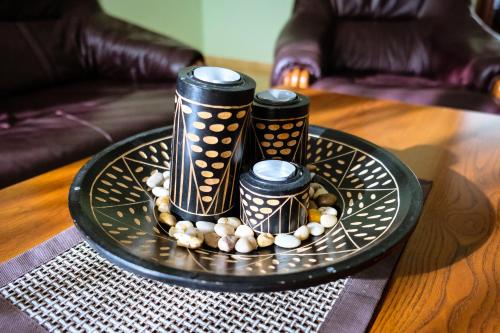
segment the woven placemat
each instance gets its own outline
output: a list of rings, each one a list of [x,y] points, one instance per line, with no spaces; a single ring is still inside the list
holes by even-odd
[[[85,243],[75,228],[71,228],[52,239],[0,266],[0,332],[87,332],[91,331],[106,332],[316,332],[364,332],[367,327],[399,256],[400,249],[370,268],[350,277],[314,287],[290,291],[262,293],[222,293],[184,288],[146,279],[123,270],[104,259]],[[426,195],[430,189],[430,183],[422,183]]]

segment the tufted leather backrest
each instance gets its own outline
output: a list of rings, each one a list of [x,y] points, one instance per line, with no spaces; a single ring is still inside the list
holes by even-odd
[[[80,77],[84,75],[78,58],[80,24],[90,12],[101,10],[95,0],[78,1],[74,0],[30,0],[20,1],[6,0],[0,2],[0,49],[2,53],[0,64],[0,95],[6,95],[10,93],[61,82]]]
[[[454,21],[460,22],[460,17],[468,12],[468,5],[467,0],[325,0],[330,2],[331,27],[328,34],[325,38],[326,49],[326,67],[329,72],[355,71],[370,72],[382,72],[434,76],[445,67],[449,58],[447,51],[439,48],[438,40],[445,37],[442,33],[450,33],[450,24]]]

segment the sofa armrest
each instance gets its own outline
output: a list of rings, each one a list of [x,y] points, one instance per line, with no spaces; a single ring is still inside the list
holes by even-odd
[[[459,86],[468,87],[481,91],[494,93],[494,87],[496,80],[500,75],[500,38],[493,32],[471,11],[470,16],[463,20],[460,25],[455,25],[455,33],[447,36],[454,36],[450,40],[441,42],[441,46],[448,52],[459,58],[458,63],[453,65],[448,75],[448,82]]]
[[[277,41],[275,51],[275,58],[272,76],[272,84],[274,85],[283,83],[285,73],[293,68],[298,67],[309,72],[313,78],[320,78],[323,72],[324,56],[324,50],[326,43],[325,38],[331,27],[332,21],[332,10],[328,1],[322,0],[296,0],[292,16],[281,32]]]
[[[173,39],[144,29],[100,12],[92,15],[82,24],[80,61],[86,70],[101,77],[139,82],[169,81],[175,80],[180,69],[195,64],[203,63],[203,57],[200,52]]]

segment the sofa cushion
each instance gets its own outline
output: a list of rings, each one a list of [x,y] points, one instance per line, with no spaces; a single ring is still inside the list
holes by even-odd
[[[109,145],[136,133],[172,123],[174,110],[174,84],[159,84],[136,87],[126,84],[93,81],[77,83],[60,87],[55,87],[4,99],[0,103],[0,110],[8,110],[14,120],[9,128],[0,128],[0,155],[2,159],[0,166],[0,188],[4,187],[63,165],[94,154]]]
[[[408,103],[430,105],[434,105],[500,114],[500,108],[490,96],[479,92],[444,85],[440,82],[423,78],[407,76],[387,75],[373,75],[369,76],[330,76],[315,82],[312,88],[320,89],[339,93],[383,99],[389,99],[402,101]]]

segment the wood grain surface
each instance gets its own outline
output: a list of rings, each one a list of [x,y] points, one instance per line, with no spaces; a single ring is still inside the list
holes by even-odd
[[[409,241],[398,264],[385,298],[370,330],[379,332],[500,332],[500,326],[500,212],[500,117],[472,112],[464,112],[443,108],[409,105],[396,102],[367,99],[308,90],[303,92],[311,96],[311,123],[342,130],[369,140],[391,151],[406,163],[420,178],[432,180],[434,184],[418,226]],[[0,260],[4,261],[51,237],[72,224],[67,208],[67,194],[73,177],[84,161],[80,161],[0,191]]]

